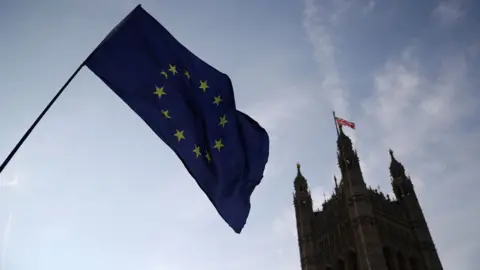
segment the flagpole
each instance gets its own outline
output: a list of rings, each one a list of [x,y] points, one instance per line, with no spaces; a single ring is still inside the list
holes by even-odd
[[[332,111],[333,115],[333,118],[337,134],[337,136],[339,135],[339,131],[338,126],[336,119],[335,111]]]
[[[1,174],[10,161],[26,140],[34,129],[55,102],[74,78],[79,72],[86,64],[88,60],[98,49],[104,42],[110,38],[113,33],[119,29],[130,16],[137,8],[141,8],[141,5],[139,4],[118,24],[112,29],[109,33],[80,65],[67,81],[60,89],[50,102],[41,113],[30,127],[15,146],[0,166],[0,174]]]
[[[28,137],[34,129],[44,116],[59,97],[85,64],[85,62],[83,62],[76,70],[67,81],[60,89],[50,102],[41,113],[30,127],[15,146],[0,166],[0,174],[2,173],[4,169]]]

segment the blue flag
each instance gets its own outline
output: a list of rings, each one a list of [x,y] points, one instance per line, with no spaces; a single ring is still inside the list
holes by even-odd
[[[269,155],[269,137],[265,130],[255,121],[244,113],[236,110],[233,88],[229,77],[210,66],[192,53],[180,43],[158,22],[138,5],[106,38],[86,61],[86,65],[124,101],[132,110],[136,112],[155,133],[175,152],[200,187],[208,197],[224,220],[238,233],[243,229],[250,211],[250,197],[256,186],[260,183]]]

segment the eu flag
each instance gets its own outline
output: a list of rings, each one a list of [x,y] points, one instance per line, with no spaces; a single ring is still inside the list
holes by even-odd
[[[225,221],[238,233],[243,229],[250,211],[250,197],[256,186],[260,183],[269,155],[269,137],[265,130],[255,121],[247,115],[236,110],[233,88],[228,76],[220,72],[193,54],[179,42],[158,22],[139,5],[112,31],[86,61],[86,65],[124,101],[177,155]]]

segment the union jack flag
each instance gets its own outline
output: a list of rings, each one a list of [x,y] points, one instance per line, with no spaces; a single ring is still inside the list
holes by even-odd
[[[341,118],[335,117],[336,123],[340,126],[347,126],[353,129],[355,129],[355,123],[347,121],[347,120]]]

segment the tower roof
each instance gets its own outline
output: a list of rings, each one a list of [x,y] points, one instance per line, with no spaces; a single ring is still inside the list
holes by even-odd
[[[298,162],[296,166],[297,168],[297,176],[295,177],[294,184],[295,189],[298,194],[298,192],[302,193],[303,191],[303,193],[307,192],[308,194],[308,184],[306,179],[302,174],[300,169],[300,165]]]
[[[296,181],[299,180],[304,180],[305,182],[305,179],[301,172],[301,167],[300,163],[297,162],[296,166],[297,168],[297,175],[295,179]]]

